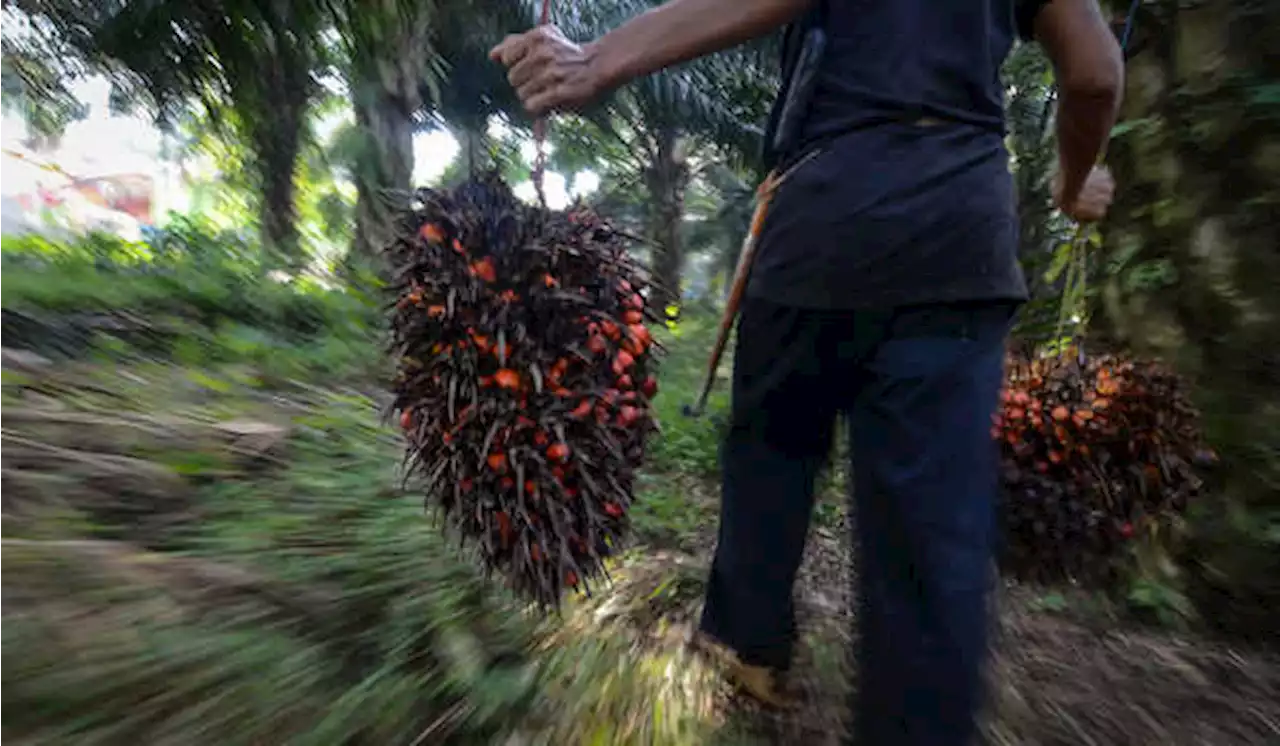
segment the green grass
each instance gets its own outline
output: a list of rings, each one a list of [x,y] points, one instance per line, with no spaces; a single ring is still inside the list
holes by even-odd
[[[695,401],[703,383],[708,357],[719,320],[709,315],[686,315],[673,329],[660,333],[657,338],[666,348],[668,353],[662,365],[660,381],[660,394],[654,401],[655,410],[662,429],[661,435],[651,441],[648,451],[648,465],[654,472],[676,472],[693,476],[714,477],[717,473],[719,443],[728,414],[730,387],[728,372],[731,368],[732,350],[726,352],[705,413],[699,418],[686,417],[681,408]]]
[[[660,373],[660,393],[654,400],[654,410],[662,431],[649,441],[645,469],[638,479],[637,500],[631,512],[636,537],[641,542],[663,546],[691,547],[713,534],[718,512],[718,475],[719,447],[728,418],[730,351],[726,355],[705,413],[699,418],[687,417],[682,409],[695,401],[703,383],[708,356],[719,320],[707,314],[686,315],[673,328],[660,331],[657,337],[667,351]]]
[[[697,396],[718,319],[693,314],[659,336],[669,350],[655,404],[663,432],[653,438],[632,515],[636,538],[650,548],[619,559],[616,586],[567,605],[563,617],[539,620],[487,579],[432,527],[417,495],[398,489],[400,441],[378,418],[378,325],[367,298],[310,285],[269,281],[230,244],[209,241],[169,257],[148,253],[146,246],[93,240],[74,246],[5,243],[4,307],[60,322],[77,314],[129,311],[161,330],[163,349],[141,349],[130,337],[98,335],[82,359],[57,363],[46,373],[4,373],[6,468],[4,662],[6,734],[19,743],[348,744],[426,743],[681,744],[705,743],[724,725],[721,681],[672,639],[674,620],[692,618],[706,568],[649,551],[656,544],[704,556],[718,513],[718,450],[729,406],[728,360],[703,418],[687,418],[680,411]],[[285,426],[287,438],[250,459],[216,427],[232,419]]]
[[[541,622],[485,579],[433,529],[416,497],[397,490],[398,437],[379,422],[377,404],[363,393],[318,389],[266,395],[219,372],[154,364],[129,368],[65,367],[44,381],[6,381],[6,470],[39,472],[13,442],[59,444],[69,460],[62,491],[52,495],[28,485],[5,496],[17,506],[5,523],[6,599],[3,630],[5,730],[16,742],[242,744],[408,743],[425,732],[440,743],[500,743],[517,735],[533,744],[693,744],[718,724],[715,696],[714,676],[675,646],[650,644],[587,613]],[[245,417],[288,424],[291,435],[267,462],[243,462],[220,448],[211,423]],[[104,475],[94,459],[108,453],[135,460],[147,473]],[[170,475],[172,490],[148,489],[153,473]],[[138,511],[166,518],[154,527],[133,524]],[[58,402],[50,418],[41,416],[49,396]]]

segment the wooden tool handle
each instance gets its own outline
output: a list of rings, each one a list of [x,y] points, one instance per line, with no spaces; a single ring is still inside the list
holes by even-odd
[[[695,408],[699,412],[704,408],[711,389],[714,384],[715,376],[725,349],[744,294],[768,206],[772,196],[772,189],[762,193],[754,212],[750,229],[744,239],[727,301],[720,323],[720,327],[709,358],[703,387]]]

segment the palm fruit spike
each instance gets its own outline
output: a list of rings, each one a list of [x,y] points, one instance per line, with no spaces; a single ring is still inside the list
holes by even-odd
[[[604,559],[617,551],[626,535],[635,474],[643,459],[647,436],[656,428],[649,401],[656,393],[657,347],[646,326],[648,274],[627,255],[628,242],[585,206],[554,213],[521,204],[495,173],[466,182],[452,191],[417,190],[386,250],[392,266],[391,353],[397,362],[393,405],[407,440],[406,477],[421,479],[428,507],[437,509],[450,533],[475,547],[487,573],[499,573],[514,591],[544,608],[556,606],[566,588],[588,590],[588,582],[605,577]]]
[[[1072,360],[1022,360],[1011,365],[992,435],[999,440],[1003,464],[1002,505],[1005,539],[1004,569],[1018,577],[1047,582],[1070,580],[1105,586],[1115,581],[1129,557],[1128,544],[1146,531],[1169,529],[1201,491],[1200,471],[1216,459],[1203,441],[1196,411],[1189,402],[1186,387],[1177,376],[1157,363],[1128,360],[1113,356],[1096,356],[1082,363]]]

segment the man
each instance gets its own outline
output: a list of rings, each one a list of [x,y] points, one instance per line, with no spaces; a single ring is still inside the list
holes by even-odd
[[[736,655],[739,681],[765,702],[786,703],[778,675],[788,668],[795,634],[791,590],[803,550],[817,474],[828,456],[837,414],[850,425],[862,589],[859,611],[861,638],[856,730],[861,744],[963,744],[972,737],[987,639],[987,607],[996,529],[997,454],[988,432],[1002,382],[1005,339],[1013,312],[1027,294],[1017,262],[1015,197],[1003,142],[1003,108],[999,69],[1016,35],[1041,42],[1053,64],[1059,84],[1057,205],[1076,220],[1096,220],[1106,212],[1114,187],[1107,171],[1093,166],[1117,115],[1123,74],[1121,52],[1094,0],[883,0],[671,0],[586,45],[573,44],[550,25],[506,39],[492,51],[531,114],[575,108],[636,77],[764,35],[796,21],[819,25],[828,38],[798,135],[777,157],[789,174],[773,199],[740,318],[735,361],[731,431],[723,449],[723,495],[720,532],[700,631]]]

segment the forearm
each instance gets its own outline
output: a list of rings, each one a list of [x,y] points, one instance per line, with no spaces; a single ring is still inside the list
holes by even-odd
[[[588,47],[591,58],[611,88],[669,66],[725,49],[768,33],[789,22],[806,9],[811,0],[673,0],[638,16],[600,38]]]
[[[1057,117],[1057,134],[1061,183],[1061,193],[1068,202],[1078,195],[1088,176],[1105,146],[1116,120],[1120,97],[1119,92],[1101,91],[1093,92],[1062,89],[1060,95]]]
[[[1052,61],[1060,94],[1057,122],[1061,194],[1067,203],[1075,199],[1104,147],[1117,116],[1123,89],[1123,58],[1118,44],[1102,16],[1095,0],[1051,0],[1040,12],[1036,20],[1035,35]]]

